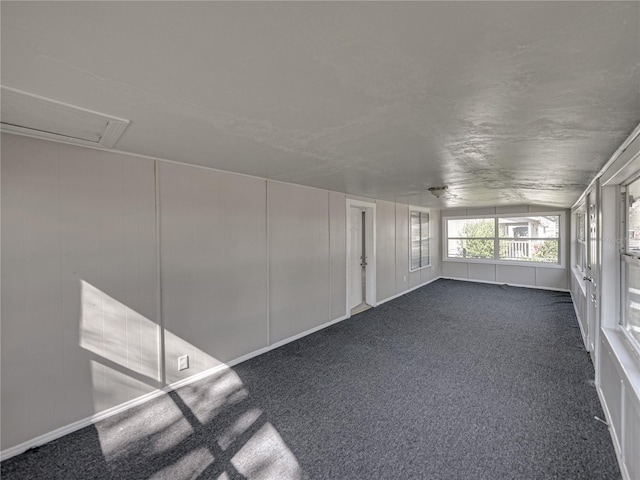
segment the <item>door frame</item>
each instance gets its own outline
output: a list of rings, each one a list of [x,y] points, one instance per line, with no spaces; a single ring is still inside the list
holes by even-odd
[[[377,306],[376,291],[376,203],[346,198],[346,239],[347,243],[346,254],[346,308],[347,318],[351,318],[351,310],[349,306],[350,293],[349,270],[349,263],[351,256],[351,219],[350,212],[352,207],[360,208],[365,210],[366,226],[364,233],[367,255],[366,283],[365,302],[369,305],[373,307]]]
[[[601,209],[600,200],[599,181],[597,181],[591,190],[588,191],[585,197],[587,229],[587,267],[585,271],[586,276],[593,279],[586,282],[586,306],[587,328],[587,348],[595,366],[598,357],[597,352],[599,340],[600,320],[600,289],[601,265],[600,263],[601,255],[600,249],[601,245]],[[594,241],[591,230],[591,216],[592,204],[595,216],[595,246],[592,242]],[[593,194],[594,202],[590,201]]]

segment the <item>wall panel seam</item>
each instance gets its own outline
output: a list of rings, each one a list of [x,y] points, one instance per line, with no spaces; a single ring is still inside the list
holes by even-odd
[[[328,235],[328,286],[329,284],[328,293],[328,320],[330,321],[333,315],[332,310],[332,263],[331,234],[331,193],[327,191],[327,213]]]
[[[271,270],[270,259],[270,206],[269,197],[270,187],[269,189],[270,182],[265,179],[265,224],[266,230],[265,234],[266,252],[266,279],[265,277],[266,285],[266,334],[267,346],[271,345],[271,323],[270,300],[271,299],[270,292],[270,274]]]
[[[158,324],[160,329],[159,342],[159,372],[162,386],[167,386],[166,379],[166,342],[164,321],[162,311],[162,278],[161,274],[162,270],[161,253],[161,223],[160,200],[160,169],[159,160],[154,160],[155,200],[155,226],[156,248],[156,311]]]

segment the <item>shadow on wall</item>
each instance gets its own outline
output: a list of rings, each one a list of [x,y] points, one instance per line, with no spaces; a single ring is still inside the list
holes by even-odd
[[[104,473],[117,478],[171,478],[258,479],[263,478],[298,479],[304,476],[299,463],[274,426],[268,422],[263,411],[250,396],[241,379],[228,367],[212,376],[97,423],[95,427],[98,436],[102,459],[109,471]],[[95,410],[108,403],[114,389],[127,388],[139,382],[155,388],[161,388],[161,333],[158,325],[87,282],[81,281],[82,305],[80,324],[80,346],[91,353]],[[168,331],[164,336],[185,342]],[[70,478],[79,473],[69,471]],[[222,364],[211,357],[215,364]]]

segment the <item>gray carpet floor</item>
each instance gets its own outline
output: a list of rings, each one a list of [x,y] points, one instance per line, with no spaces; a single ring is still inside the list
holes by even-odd
[[[284,479],[621,479],[607,426],[593,418],[604,418],[595,390],[593,366],[581,340],[570,296],[565,293],[439,279],[434,283],[309,336],[74,433],[1,463],[2,479],[143,479],[147,478],[256,479],[263,478]]]

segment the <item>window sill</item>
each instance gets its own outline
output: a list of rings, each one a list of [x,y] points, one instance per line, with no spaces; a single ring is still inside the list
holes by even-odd
[[[527,267],[542,268],[561,269],[565,269],[565,265],[561,264],[538,262],[527,262],[492,260],[475,259],[453,258],[445,257],[443,261],[447,262],[470,263],[500,265],[512,266]]]

